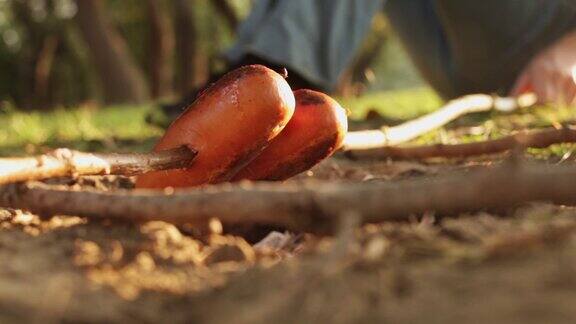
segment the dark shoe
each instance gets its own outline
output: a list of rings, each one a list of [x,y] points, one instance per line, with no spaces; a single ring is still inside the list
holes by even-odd
[[[176,103],[161,105],[159,110],[156,110],[147,115],[146,120],[147,123],[164,128],[167,128],[173,120],[179,116],[182,112],[194,102],[199,94],[206,88],[213,83],[217,81],[227,72],[246,65],[260,64],[268,67],[282,74],[286,68],[281,65],[273,63],[253,55],[248,55],[242,60],[236,64],[231,65],[229,69],[225,72],[211,76],[209,80],[204,85],[193,90],[189,93],[181,100]],[[293,90],[302,89],[307,89],[323,91],[320,87],[310,82],[297,73],[288,69],[288,74],[287,81]]]

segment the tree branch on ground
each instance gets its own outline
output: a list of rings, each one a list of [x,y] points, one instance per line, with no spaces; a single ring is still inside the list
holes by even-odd
[[[150,153],[133,153],[119,154],[109,153],[105,154],[87,153],[65,149],[58,149],[40,156],[19,158],[0,158],[0,184],[4,184],[22,181],[36,180],[66,176],[89,175],[107,175],[111,174],[122,175],[133,175],[153,171],[178,168],[188,166],[196,156],[197,152],[183,146],[176,149]]]
[[[174,192],[143,190],[108,192],[84,191],[71,191],[38,183],[30,183],[0,187],[0,206],[21,209],[44,215],[73,215],[94,218],[111,218],[134,221],[159,220],[177,224],[203,222],[217,216],[225,225],[250,224],[264,224],[284,227],[290,230],[329,233],[335,229],[340,216],[352,212],[361,215],[363,224],[407,219],[411,216],[433,211],[440,216],[447,216],[489,208],[510,208],[526,202],[541,201],[567,205],[576,205],[576,166],[568,164],[556,165],[537,164],[510,161],[493,167],[457,172],[431,177],[391,182],[368,182],[342,185],[337,183],[300,186],[293,184],[250,183],[228,184],[200,189]]]
[[[435,129],[445,125],[461,116],[471,113],[482,112],[493,110],[506,111],[506,112],[533,105],[536,102],[534,96],[530,94],[522,96],[518,98],[503,98],[485,94],[472,94],[450,101],[448,104],[436,111],[418,118],[393,127],[385,127],[381,129],[351,132],[346,137],[344,143],[344,150],[350,150],[369,149],[396,145],[404,143]]]
[[[520,148],[544,148],[555,144],[566,143],[576,143],[576,129],[566,127],[559,129],[548,129],[536,131],[522,131],[502,138],[471,143],[455,144],[451,145],[441,144],[407,147],[401,147],[389,146],[364,150],[355,150],[347,151],[346,155],[354,159],[358,158],[379,159],[391,158],[402,159],[423,159],[436,157],[455,158],[459,158],[499,153],[509,151]]]

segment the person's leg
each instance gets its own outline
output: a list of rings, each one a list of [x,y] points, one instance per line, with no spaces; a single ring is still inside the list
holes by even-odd
[[[323,90],[331,90],[336,86],[338,79],[352,59],[369,29],[373,16],[381,9],[382,0],[276,0],[260,0],[251,15],[241,26],[238,41],[227,54],[227,58],[235,65],[247,57],[258,58],[280,66],[284,66]]]
[[[340,76],[345,70],[369,29],[373,16],[381,9],[382,0],[258,0],[254,6],[248,18],[239,26],[237,43],[224,55],[229,63],[229,70],[245,65],[254,64],[261,64],[276,70],[288,68],[288,82],[293,89],[307,88],[323,91],[330,91],[334,89]],[[181,111],[195,100],[202,87],[189,92],[180,102],[162,106],[163,113],[169,116],[168,120],[178,115]],[[154,124],[166,124],[162,118],[151,116],[148,121]],[[210,77],[207,85],[218,80],[223,74],[217,74]]]
[[[445,98],[451,98],[474,92],[492,92],[507,93],[520,72],[533,56],[555,40],[576,27],[576,5],[572,2],[564,0],[493,0],[473,1],[451,0],[390,0],[386,6],[386,10],[393,28],[397,31],[411,57],[425,79]]]
[[[488,0],[470,2],[458,0],[436,0],[436,7],[449,43],[452,60],[452,71],[455,78],[457,94],[463,94],[473,92],[496,92],[507,94],[521,71],[535,55],[564,35],[576,28],[576,4],[566,0]]]
[[[436,91],[444,97],[452,97],[456,95],[454,87],[454,79],[451,73],[451,55],[442,24],[438,17],[434,3],[430,0],[389,0],[384,8],[393,30],[398,36],[411,59],[422,76]]]

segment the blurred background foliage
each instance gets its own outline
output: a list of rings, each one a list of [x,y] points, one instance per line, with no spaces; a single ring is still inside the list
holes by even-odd
[[[156,101],[175,100],[206,81],[209,75],[226,68],[220,54],[234,42],[236,26],[249,14],[253,1],[247,0],[0,0],[0,97],[2,110],[40,110],[84,106],[94,107],[123,103],[138,104]],[[390,31],[382,14],[373,20],[373,30],[347,72],[342,77],[337,95],[354,96],[369,91],[418,86],[421,82]]]
[[[0,156],[31,154],[55,147],[67,147],[91,151],[148,151],[163,130],[146,121],[161,121],[156,125],[167,125],[170,121],[158,107],[158,103],[177,101],[196,87],[203,85],[210,76],[227,68],[220,54],[234,42],[236,28],[249,13],[255,0],[0,0]],[[348,69],[342,76],[335,94],[342,105],[351,111],[351,128],[391,125],[437,109],[442,101],[421,82],[382,13],[373,18],[372,29]],[[520,113],[500,119],[490,115],[474,120],[475,125],[481,125],[492,136],[505,135],[508,129],[557,125],[574,118],[574,110],[544,109],[539,113]],[[441,129],[418,139],[425,142],[446,142],[448,132]]]

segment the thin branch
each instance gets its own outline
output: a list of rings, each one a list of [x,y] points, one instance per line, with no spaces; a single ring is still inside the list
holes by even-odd
[[[110,174],[133,175],[152,171],[186,167],[190,164],[197,154],[197,152],[183,146],[176,149],[152,153],[103,154],[93,153],[87,153],[65,149],[58,149],[40,156],[19,158],[0,158],[0,185],[14,182],[45,179],[55,177],[81,175],[106,175]]]
[[[504,98],[483,94],[472,94],[451,101],[445,106],[434,112],[421,117],[393,127],[387,127],[377,130],[371,130],[351,132],[346,136],[343,147],[345,150],[364,149],[368,149],[395,145],[406,142],[449,123],[459,117],[469,113],[482,112],[493,110],[506,111],[512,111],[519,108],[531,106],[535,103],[535,97],[532,95],[524,95],[518,98]]]
[[[342,185],[338,184],[317,184],[303,187],[289,184],[246,184],[214,186],[204,189],[167,193],[147,190],[110,192],[72,191],[31,183],[0,187],[0,206],[25,209],[35,213],[48,215],[59,214],[101,218],[107,217],[135,221],[161,220],[176,224],[202,222],[216,216],[225,224],[263,224],[281,226],[293,230],[324,233],[333,231],[342,213],[353,212],[360,214],[364,223],[370,223],[406,219],[411,215],[435,210],[438,215],[446,216],[487,208],[507,208],[531,201],[545,201],[559,204],[576,205],[576,166],[568,164],[556,165],[514,163],[510,162],[495,167],[452,173],[434,177],[382,183],[372,182]]]
[[[518,148],[544,148],[555,144],[564,143],[576,143],[576,129],[566,128],[560,129],[549,129],[538,131],[523,131],[502,138],[478,142],[451,145],[439,144],[421,146],[405,147],[398,147],[390,146],[364,150],[354,150],[346,152],[346,155],[352,158],[358,158],[381,159],[387,158],[406,159],[423,159],[437,157],[454,158],[458,158],[500,153],[512,150]]]

